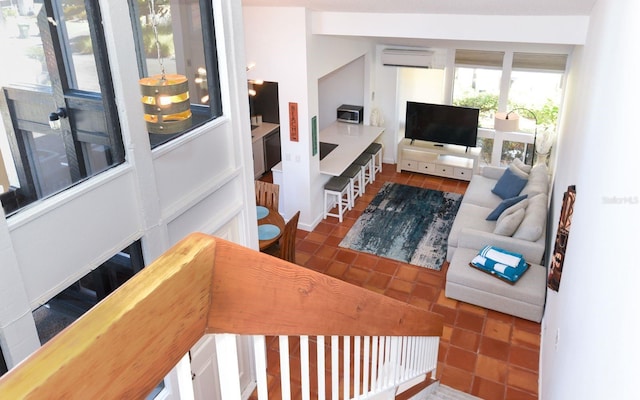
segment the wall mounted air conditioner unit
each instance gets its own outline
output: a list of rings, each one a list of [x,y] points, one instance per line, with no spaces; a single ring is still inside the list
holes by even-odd
[[[388,48],[382,50],[381,59],[383,65],[388,66],[418,67],[425,68],[432,68],[433,64],[434,52],[429,50],[421,49],[396,49]]]

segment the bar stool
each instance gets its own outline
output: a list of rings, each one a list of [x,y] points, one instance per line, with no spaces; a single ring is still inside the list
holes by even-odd
[[[372,155],[373,159],[373,174],[372,172],[373,181],[375,181],[375,177],[376,173],[381,172],[382,168],[382,151],[383,145],[379,143],[374,142],[365,149],[364,153]]]
[[[361,171],[363,179],[363,193],[367,184],[373,183],[372,173],[373,169],[373,156],[369,154],[363,153],[352,163],[361,167]]]
[[[334,176],[324,185],[324,215],[323,220],[330,216],[338,217],[340,223],[343,221],[343,216],[346,210],[351,210],[351,206],[352,202],[351,198],[350,179],[346,177]],[[337,205],[337,214],[331,213],[330,210]],[[329,198],[332,196],[331,203],[329,203]]]
[[[361,196],[364,192],[362,171],[360,166],[355,164],[351,164],[340,176],[349,178],[350,182],[351,200],[351,207],[355,207],[355,201],[356,197]]]

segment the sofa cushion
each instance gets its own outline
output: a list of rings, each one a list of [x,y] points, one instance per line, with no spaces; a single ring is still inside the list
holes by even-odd
[[[512,236],[522,222],[525,216],[525,210],[521,208],[502,219],[497,223],[493,233],[504,236]]]
[[[489,178],[482,175],[474,174],[474,175],[467,188],[463,197],[462,204],[469,203],[484,207],[489,208],[489,211],[495,208],[503,199],[492,193],[491,190],[495,185],[498,179]],[[502,169],[501,174],[503,173],[504,169]]]
[[[528,180],[520,177],[514,173],[513,173],[511,169],[507,168],[501,177],[496,183],[494,187],[491,191],[498,196],[503,199],[505,199],[517,196],[525,186]]]
[[[523,189],[522,188],[521,194],[526,194],[531,197],[537,194],[542,193],[547,194],[549,189],[548,174],[548,169],[546,164],[541,163],[536,165],[532,167],[527,183]]]
[[[527,198],[527,194],[514,197],[510,198],[504,200],[488,215],[486,219],[491,221],[492,220],[497,220],[500,215],[508,208],[523,200]]]
[[[488,208],[468,203],[462,203],[452,225],[448,238],[448,246],[457,247],[460,231],[464,228],[470,228],[484,232],[493,232],[496,222],[486,220],[486,215],[492,210]]]
[[[529,173],[524,171],[516,166],[515,166],[512,162],[508,167],[509,170],[517,176],[524,179],[528,179],[529,177]]]
[[[526,198],[521,201],[516,203],[508,208],[498,217],[497,222],[499,224],[502,220],[515,212],[520,209],[525,209],[528,205],[528,198]]]
[[[512,165],[513,165],[519,169],[527,174],[529,174],[532,168],[532,166],[526,164],[520,159],[516,158],[512,161]]]
[[[513,235],[514,239],[515,238],[531,241],[536,241],[541,237],[546,225],[547,211],[547,195],[543,193],[530,197],[525,213],[524,218]]]

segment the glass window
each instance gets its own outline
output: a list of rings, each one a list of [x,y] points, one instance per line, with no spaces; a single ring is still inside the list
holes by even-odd
[[[4,7],[0,39],[3,55],[12,62],[0,63],[0,199],[5,213],[9,215],[27,205],[65,189],[108,168],[124,161],[124,150],[117,116],[106,48],[96,45],[104,42],[99,6],[95,2],[50,0],[42,2],[18,2],[18,7]]]
[[[495,111],[497,111],[500,92],[500,83],[502,71],[498,69],[494,69],[467,67],[456,67],[455,72],[453,91],[453,105],[477,108],[480,110],[479,121],[479,127],[484,128],[493,128]]]
[[[136,42],[139,62],[140,78],[153,78],[145,81],[154,87],[168,84],[176,87],[180,86],[179,96],[174,96],[170,105],[168,98],[165,103],[161,96],[145,96],[145,117],[152,147],[157,146],[183,134],[191,129],[215,118],[222,114],[213,18],[211,2],[195,0],[130,0],[130,6],[134,31],[138,36]]]

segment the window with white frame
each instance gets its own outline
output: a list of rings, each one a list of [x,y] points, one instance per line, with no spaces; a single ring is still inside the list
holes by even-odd
[[[457,50],[455,58],[455,74],[453,86],[453,104],[478,108],[480,109],[478,144],[481,149],[481,164],[503,165],[518,157],[531,164],[534,159],[534,141],[551,137],[555,131],[562,91],[563,75],[566,65],[567,55],[561,54],[515,53],[509,54],[512,64],[503,66],[506,52],[469,50]],[[504,112],[514,111],[518,113],[521,121],[519,132],[497,132],[492,129],[495,113],[499,111]],[[505,79],[510,83],[506,92],[500,88]],[[500,109],[500,104],[507,104],[506,109]]]

